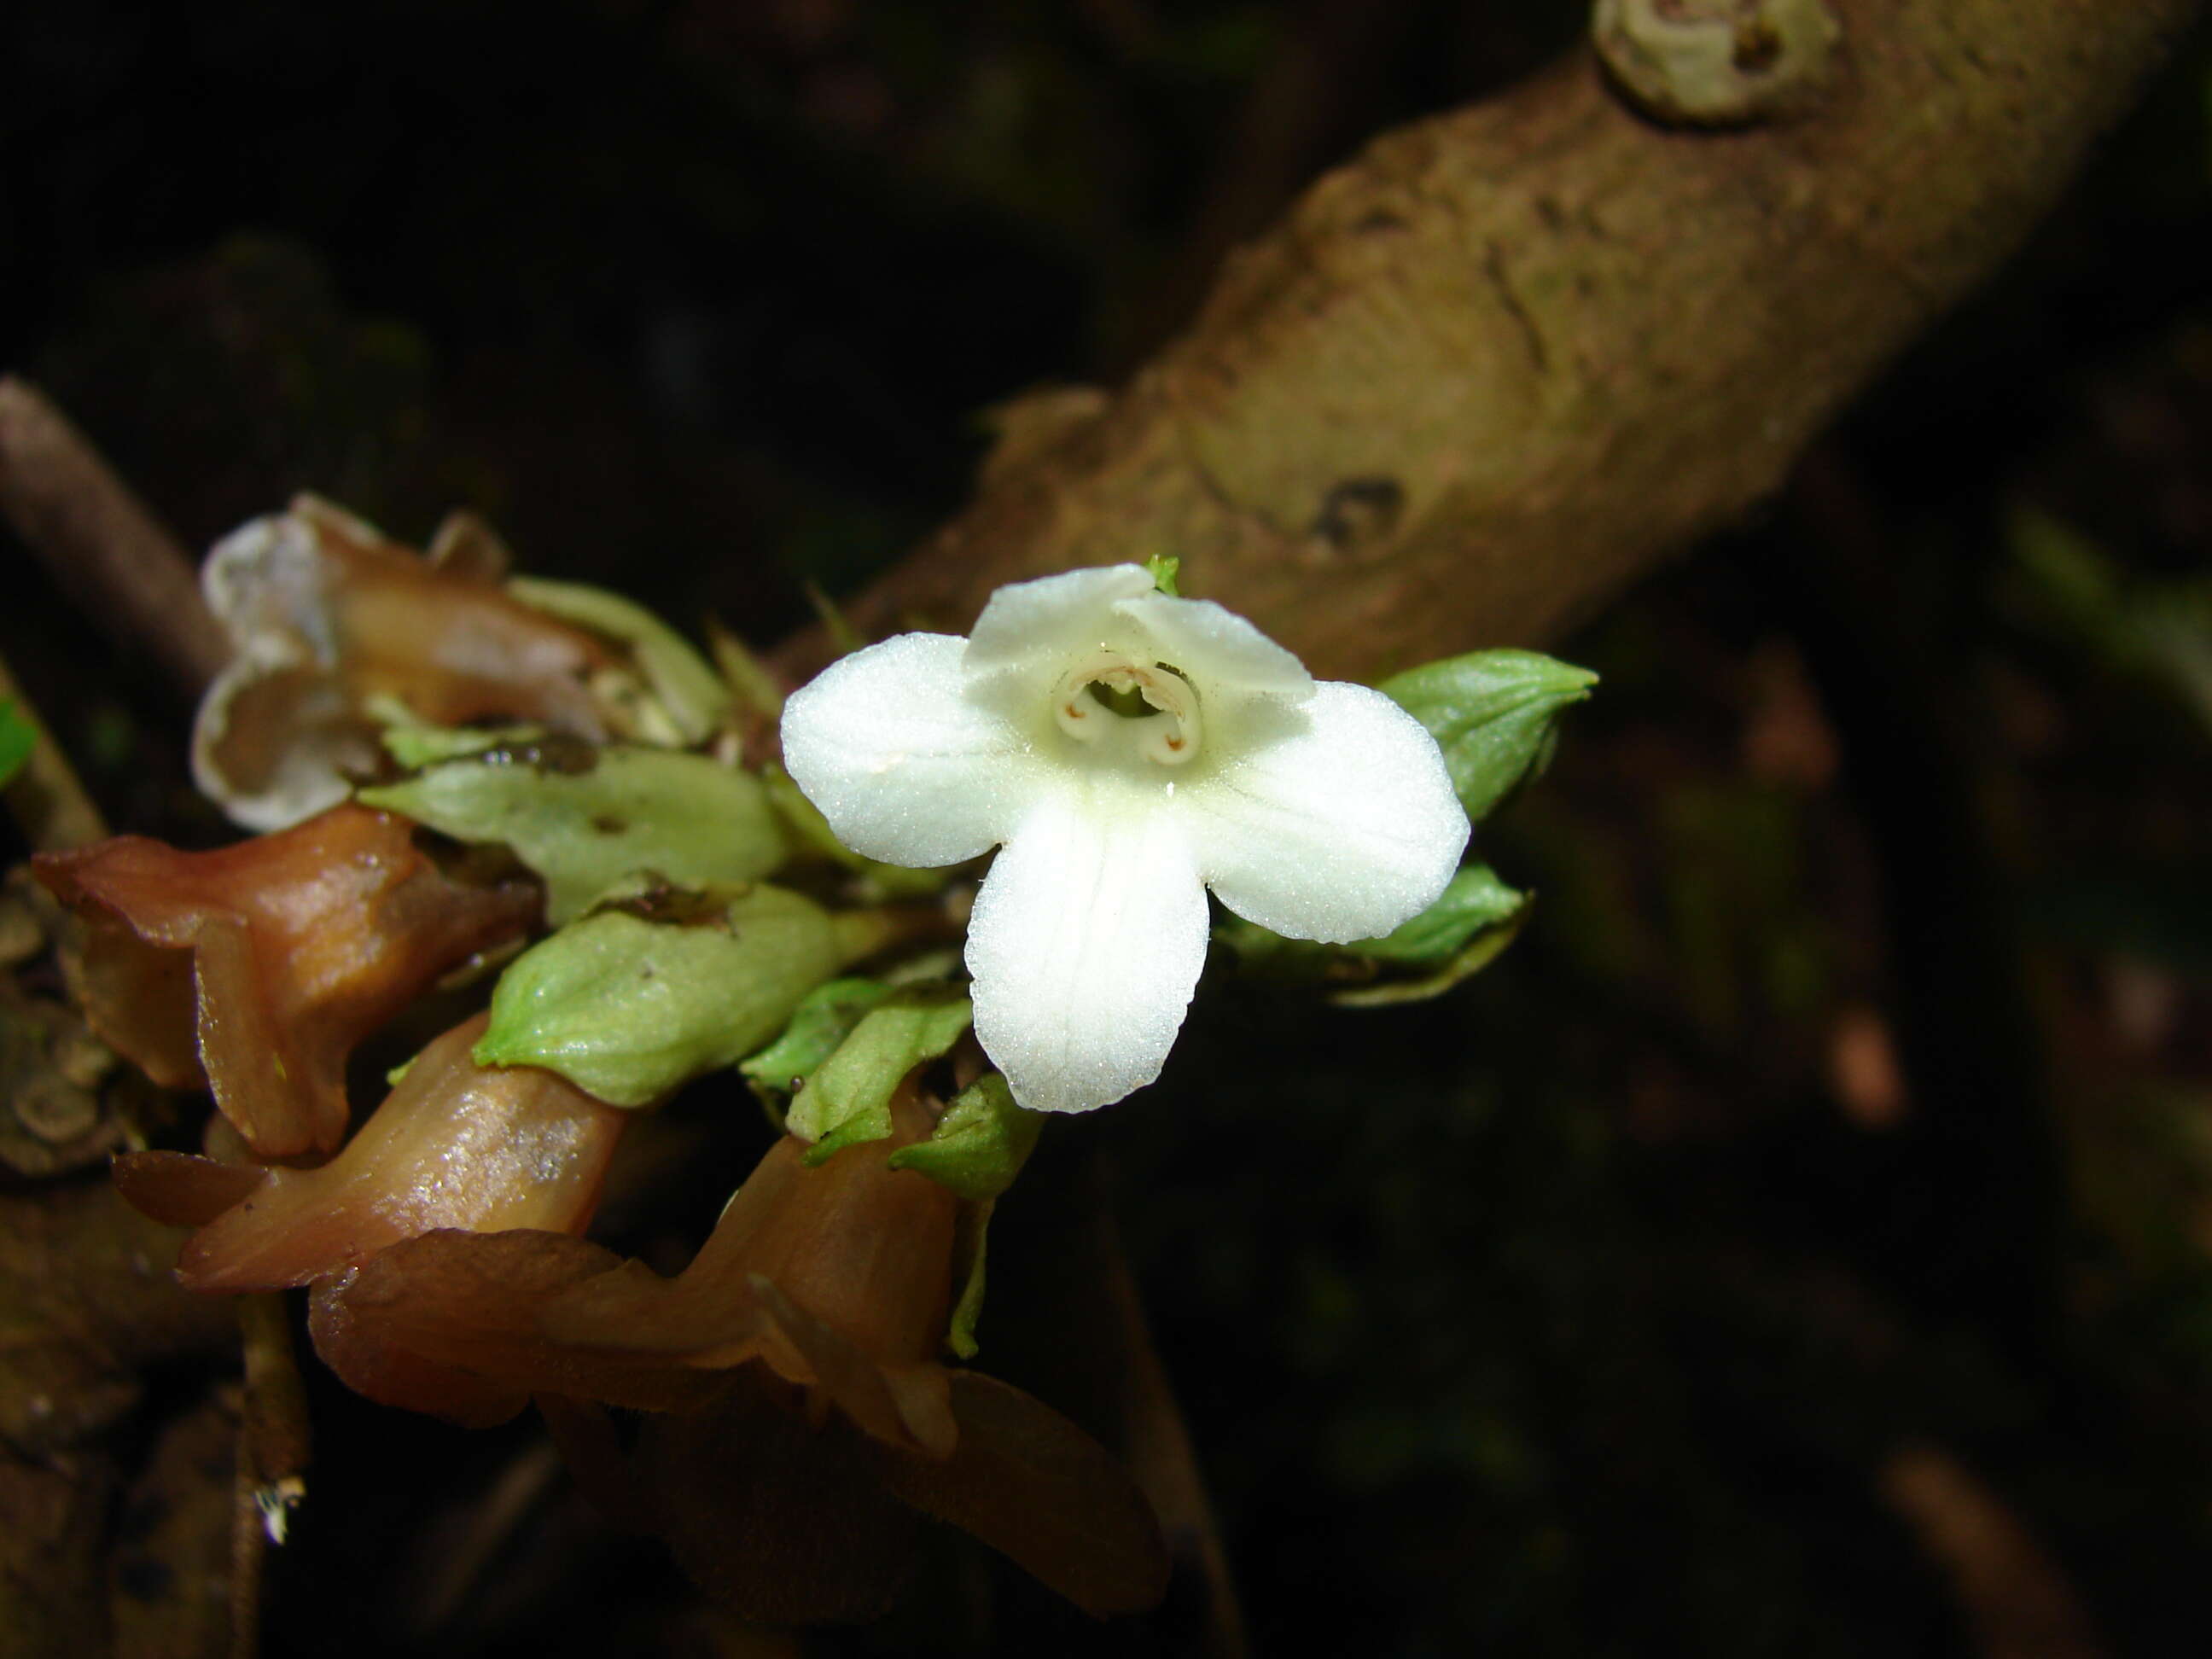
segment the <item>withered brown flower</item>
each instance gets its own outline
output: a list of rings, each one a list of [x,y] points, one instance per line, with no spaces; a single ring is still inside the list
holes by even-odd
[[[1150,1607],[1163,1592],[1168,1565],[1149,1504],[1102,1446],[1022,1390],[939,1361],[951,1296],[961,1201],[927,1176],[887,1167],[893,1151],[928,1133],[928,1116],[909,1085],[896,1104],[896,1133],[807,1168],[804,1141],[780,1139],[746,1182],[689,1268],[671,1280],[583,1240],[542,1231],[433,1231],[386,1249],[319,1296],[313,1325],[323,1357],[356,1389],[388,1403],[481,1423],[489,1385],[507,1391],[507,1415],[538,1395],[582,1478],[615,1510],[661,1534],[702,1587],[750,1618],[791,1622],[865,1616],[889,1603],[909,1565],[916,1512],[958,1525],[1085,1608],[1099,1614]],[[605,1405],[644,1413],[633,1446],[623,1446]]]
[[[507,550],[488,528],[467,514],[449,518],[426,558],[388,539],[373,526],[319,498],[301,495],[284,514],[257,519],[225,538],[210,555],[203,580],[211,605],[231,633],[237,654],[202,701],[191,750],[196,781],[240,824],[262,831],[286,827],[345,797],[349,778],[374,773],[382,759],[372,706],[387,698],[434,726],[494,719],[534,720],[591,741],[608,735],[586,680],[611,657],[592,635],[520,602],[503,589]]]
[[[537,890],[521,883],[483,889],[451,880],[415,845],[406,820],[346,804],[289,830],[207,852],[185,852],[145,837],[125,836],[34,860],[39,879],[88,923],[75,989],[97,1034],[166,1087],[210,1086],[218,1106],[261,1158],[284,1159],[335,1152],[349,1119],[343,1075],[349,1051],[458,963],[526,930],[540,908]]]

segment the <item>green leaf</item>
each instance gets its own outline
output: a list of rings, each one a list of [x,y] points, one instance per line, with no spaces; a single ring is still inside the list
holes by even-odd
[[[1145,568],[1153,581],[1156,591],[1169,597],[1181,597],[1178,583],[1180,557],[1155,555],[1146,560]]]
[[[838,933],[829,913],[798,895],[765,884],[709,909],[707,920],[682,923],[653,921],[626,910],[602,910],[562,928],[518,958],[503,974],[492,1000],[490,1024],[472,1053],[479,1064],[545,1066],[612,1105],[637,1106],[659,1099],[693,1077],[733,1064],[782,1029],[805,995],[839,967]]]
[[[812,1074],[866,1014],[891,994],[894,987],[860,976],[835,980],[817,988],[799,1004],[784,1033],[767,1048],[743,1061],[738,1069],[761,1090],[787,1096]]]
[[[889,1102],[900,1082],[920,1064],[945,1054],[969,1028],[973,1014],[965,994],[942,984],[904,988],[865,1016],[815,1072],[792,1103],[787,1121],[789,1132],[814,1143],[805,1161],[817,1165],[843,1146],[887,1137],[893,1128]]]
[[[1010,1187],[1037,1141],[1045,1115],[1017,1106],[1003,1076],[989,1072],[953,1099],[928,1140],[913,1143],[892,1153],[887,1165],[893,1170],[911,1169],[932,1177],[964,1200],[977,1203],[994,1200]]]
[[[647,609],[617,595],[588,585],[530,578],[511,578],[507,590],[525,604],[626,645],[635,665],[673,727],[672,737],[684,744],[701,744],[722,727],[732,704],[732,692],[702,656],[684,639]]]
[[[647,748],[594,748],[569,739],[513,748],[495,747],[471,757],[434,765],[412,779],[357,792],[362,803],[399,813],[465,842],[506,844],[547,883],[548,918],[557,925],[574,917],[624,877],[645,872],[685,887],[744,883],[775,872],[787,856],[787,843],[758,777],[700,755]]]
[[[1389,679],[1378,687],[1419,720],[1441,746],[1454,786],[1471,821],[1478,824],[1522,780],[1540,772],[1547,760],[1554,720],[1565,708],[1588,697],[1596,675],[1533,652],[1499,648],[1432,662]]]
[[[1384,937],[1354,942],[1347,950],[1390,963],[1424,965],[1449,957],[1460,951],[1475,933],[1511,920],[1528,902],[1528,895],[1504,884],[1488,866],[1475,863],[1459,870],[1435,903]]]
[[[11,699],[0,698],[0,787],[7,785],[25,765],[34,750],[39,739],[37,728]]]

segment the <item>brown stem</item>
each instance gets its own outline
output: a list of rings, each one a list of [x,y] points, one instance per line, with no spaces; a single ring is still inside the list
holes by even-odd
[[[863,630],[963,626],[996,585],[1071,567],[1179,554],[1187,592],[1224,597],[1329,676],[1367,678],[1449,652],[1553,635],[1655,561],[1733,519],[1777,486],[1807,442],[1902,349],[2014,250],[2197,7],[2194,0],[1833,0],[1843,36],[1833,76],[1802,114],[1726,131],[1668,128],[1631,109],[1587,52],[1498,98],[1389,133],[1312,186],[1270,233],[1232,258],[1195,324],[1111,398],[1016,406],[1004,452],[976,501],[848,609]],[[804,673],[823,657],[818,632],[789,647],[783,665]]]
[[[229,659],[229,641],[201,596],[191,557],[71,422],[32,385],[15,376],[0,376],[0,509],[33,555],[86,616],[126,648],[149,653],[185,691],[195,697]]]

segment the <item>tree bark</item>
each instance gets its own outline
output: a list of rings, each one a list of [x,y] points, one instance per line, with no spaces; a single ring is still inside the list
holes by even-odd
[[[1061,390],[1015,404],[975,502],[849,607],[862,632],[964,627],[996,585],[1072,567],[1178,555],[1188,592],[1227,599],[1330,677],[1370,678],[1454,651],[1553,637],[1656,560],[1726,524],[1778,485],[1805,445],[1912,339],[2014,250],[2197,7],[2185,0],[1834,0],[1842,36],[1825,88],[1790,117],[1729,130],[1671,128],[1634,112],[1589,49],[1504,96],[1391,132],[1311,187],[1274,229],[1231,258],[1194,324],[1116,393]],[[829,653],[819,631],[787,647],[782,665],[803,675]]]

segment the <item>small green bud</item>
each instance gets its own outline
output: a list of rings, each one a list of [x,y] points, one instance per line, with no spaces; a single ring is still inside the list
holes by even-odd
[[[761,885],[714,911],[710,921],[683,924],[651,921],[623,910],[599,911],[560,930],[518,958],[502,975],[492,1000],[490,1024],[473,1051],[479,1064],[542,1066],[616,1106],[639,1106],[657,1100],[692,1078],[735,1063],[782,1028],[808,992],[829,979],[839,965],[837,931],[829,913],[797,894]]]
[[[1432,662],[1389,679],[1377,687],[1414,715],[1437,738],[1456,792],[1472,823],[1478,823],[1525,778],[1539,774],[1548,759],[1553,724],[1563,709],[1587,698],[1597,676],[1537,653],[1499,648]]]

